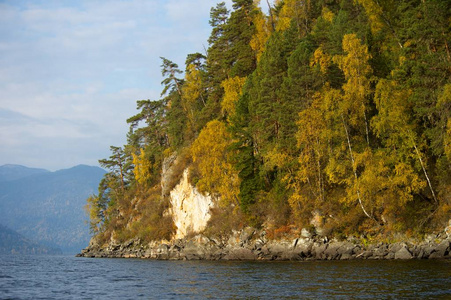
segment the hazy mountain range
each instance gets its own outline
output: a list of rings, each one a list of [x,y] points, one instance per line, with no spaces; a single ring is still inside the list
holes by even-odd
[[[51,248],[58,248],[67,253],[74,253],[88,245],[90,237],[86,214],[84,208],[88,196],[97,192],[98,184],[106,171],[98,167],[82,165],[54,172],[42,169],[29,168],[18,165],[2,165],[0,169],[0,224],[17,233],[25,239],[36,242]],[[15,235],[9,232],[0,236],[0,238],[7,236],[12,240]]]
[[[61,250],[49,247],[44,246],[36,242],[26,238],[15,231],[11,229],[0,224],[0,254],[61,254]]]

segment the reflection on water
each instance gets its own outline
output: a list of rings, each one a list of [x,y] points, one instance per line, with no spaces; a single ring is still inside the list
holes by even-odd
[[[288,299],[349,298],[365,298],[372,299],[403,298],[422,299],[451,298],[451,261],[340,261],[296,262],[225,262],[203,261],[160,261],[129,259],[91,259],[66,256],[0,256],[0,298],[37,299],[106,298],[118,299],[225,298],[229,299],[256,298],[265,299],[284,298]]]

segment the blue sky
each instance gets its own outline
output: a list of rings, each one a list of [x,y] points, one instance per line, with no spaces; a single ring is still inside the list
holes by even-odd
[[[0,165],[10,163],[56,170],[70,167],[79,164],[97,165],[97,159],[109,157],[109,145],[121,146],[125,143],[128,126],[125,120],[136,113],[136,99],[158,99],[161,89],[160,55],[179,64],[182,70],[187,53],[203,52],[211,29],[208,23],[210,10],[219,1],[207,0],[107,0],[66,1],[62,0],[28,1],[11,0],[0,3]],[[226,1],[229,8],[232,1]]]

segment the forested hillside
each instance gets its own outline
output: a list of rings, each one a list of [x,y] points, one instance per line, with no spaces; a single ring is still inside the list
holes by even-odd
[[[263,227],[273,232],[310,226],[312,218],[324,228],[325,234],[339,236],[358,234],[389,236],[399,233],[416,235],[442,227],[451,215],[451,3],[447,0],[316,0],[279,0],[268,10],[267,3],[250,0],[234,0],[231,12],[221,2],[211,9],[211,32],[206,53],[187,54],[184,70],[167,58],[162,58],[163,87],[160,99],[137,101],[138,113],[127,120],[130,127],[126,146],[111,148],[112,156],[99,162],[110,171],[101,182],[98,194],[88,199],[92,232],[107,241],[112,235],[120,242],[135,236],[147,240],[169,238],[174,230],[170,216],[164,213],[169,203],[160,186],[162,162],[176,152],[179,176],[185,168],[190,168],[190,181],[203,193],[212,195],[218,201],[208,231],[221,232],[245,226]]]
[[[80,165],[74,167],[53,172],[16,165],[5,165],[0,167],[0,174],[4,174],[4,180],[0,180],[0,220],[3,225],[15,231],[29,241],[33,241],[50,248],[58,248],[65,252],[74,253],[88,243],[90,237],[88,228],[86,214],[83,208],[86,198],[94,192],[105,172],[102,168]],[[19,253],[33,243],[25,243],[27,247],[17,248],[15,242],[8,246],[9,241],[17,241],[15,234],[3,234],[0,239],[5,249],[16,249]]]

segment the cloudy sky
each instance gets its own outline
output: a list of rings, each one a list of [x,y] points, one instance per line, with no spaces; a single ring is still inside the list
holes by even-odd
[[[98,165],[96,160],[109,157],[109,145],[121,146],[125,144],[128,127],[125,120],[136,113],[136,99],[157,99],[161,91],[160,55],[178,63],[182,70],[187,53],[203,52],[211,29],[208,23],[210,8],[220,1],[208,0],[89,0],[76,1],[68,0],[9,0],[0,2],[0,164],[18,164],[55,170],[71,167],[78,164]],[[231,8],[231,1],[226,1]]]

